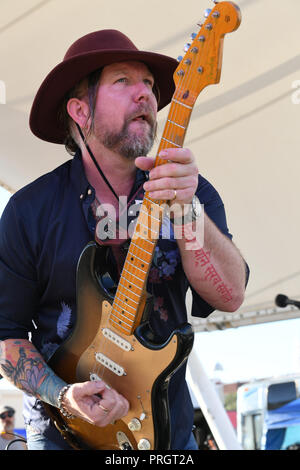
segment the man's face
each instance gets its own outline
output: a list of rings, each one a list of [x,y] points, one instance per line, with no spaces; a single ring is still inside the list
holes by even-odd
[[[105,147],[116,152],[129,159],[147,155],[153,144],[156,133],[157,102],[153,92],[154,79],[147,66],[139,62],[120,62],[104,67],[101,75],[95,110],[94,136]]]
[[[0,428],[2,432],[9,432],[13,431],[14,427],[14,414],[10,412],[6,411],[0,415]]]

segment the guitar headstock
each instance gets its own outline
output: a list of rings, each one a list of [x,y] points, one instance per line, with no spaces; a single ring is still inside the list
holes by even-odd
[[[239,7],[231,2],[224,1],[216,4],[212,10],[205,10],[205,15],[206,19],[198,33],[192,35],[192,43],[185,46],[186,53],[184,57],[179,59],[180,62],[173,76],[176,87],[174,97],[178,99],[184,99],[186,104],[193,106],[201,90],[208,85],[218,83],[220,79],[222,61],[223,43],[225,34],[234,31],[239,27],[241,20],[241,15]]]

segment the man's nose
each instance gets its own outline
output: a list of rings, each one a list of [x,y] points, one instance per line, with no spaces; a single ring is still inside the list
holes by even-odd
[[[135,84],[134,89],[134,99],[136,102],[147,101],[148,101],[152,93],[152,91],[149,85],[143,82],[138,82],[140,83]]]

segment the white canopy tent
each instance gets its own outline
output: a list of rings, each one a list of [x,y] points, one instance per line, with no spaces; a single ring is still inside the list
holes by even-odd
[[[295,87],[300,85],[299,25],[300,5],[299,0],[235,0],[242,10],[242,23],[238,30],[225,36],[223,66],[220,85],[207,87],[197,99],[185,144],[197,157],[200,173],[212,182],[221,194],[226,207],[229,227],[235,242],[250,265],[251,275],[244,304],[239,312],[260,312],[262,308],[273,308],[275,295],[281,291],[294,298],[300,297],[300,252],[298,246],[298,234],[300,218],[298,213],[300,161],[298,154],[300,111],[300,93]],[[191,0],[187,2],[172,0],[144,2],[140,0],[105,2],[101,0],[2,0],[0,24],[0,78],[2,86],[0,90],[0,180],[2,185],[13,192],[69,158],[63,147],[40,141],[31,134],[27,123],[33,97],[46,74],[59,62],[72,42],[84,34],[98,29],[115,28],[124,32],[142,49],[155,51],[176,57],[180,54],[191,33],[197,29],[196,23],[202,18],[205,8],[215,6],[211,0]],[[161,132],[167,109],[160,114],[159,123]]]

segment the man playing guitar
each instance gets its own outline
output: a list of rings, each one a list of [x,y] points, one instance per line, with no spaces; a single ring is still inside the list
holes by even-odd
[[[149,275],[148,285],[154,298],[151,327],[164,339],[180,324],[186,320],[185,295],[188,286],[193,290],[193,314],[205,317],[215,309],[232,312],[239,308],[243,300],[248,271],[247,266],[228,231],[223,203],[214,187],[199,174],[195,158],[190,150],[179,147],[165,148],[159,156],[166,164],[155,166],[153,158],[147,156],[155,140],[157,112],[170,102],[174,89],[172,76],[177,64],[173,59],[157,54],[139,51],[128,38],[118,31],[104,30],[89,34],[75,42],[68,51],[64,59],[45,79],[34,100],[30,120],[31,129],[36,136],[46,141],[66,145],[74,158],[30,184],[12,196],[3,214],[0,224],[0,340],[0,373],[26,394],[25,416],[29,449],[64,449],[69,448],[45,413],[42,401],[99,427],[104,427],[127,415],[131,401],[100,379],[68,384],[46,364],[56,348],[68,335],[74,326],[76,307],[76,265],[85,244],[94,239],[100,209],[105,206],[108,219],[119,213],[119,197],[126,196],[131,207],[147,191],[152,199],[176,202],[177,211],[172,218],[174,231],[185,224],[178,224],[180,208],[192,207],[186,224],[192,228],[198,215],[193,203],[204,205],[204,244],[193,249],[186,249],[189,238],[184,231],[174,240],[159,240]],[[193,411],[184,376],[184,365],[172,377],[169,392],[172,438],[171,449],[197,448],[191,439]],[[121,244],[110,238],[112,262],[118,267]]]

